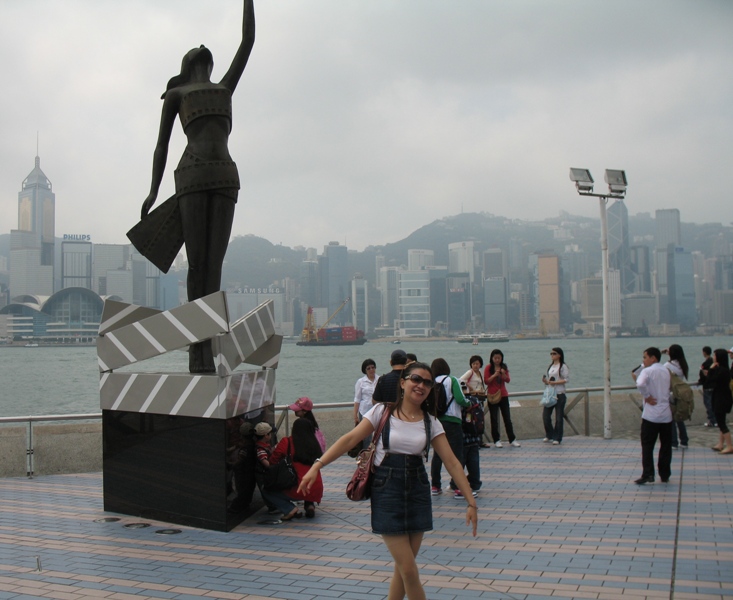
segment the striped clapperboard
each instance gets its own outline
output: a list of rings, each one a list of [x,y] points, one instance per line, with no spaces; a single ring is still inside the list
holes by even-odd
[[[167,311],[160,311],[118,302],[106,302],[101,321],[97,346],[100,375],[100,405],[101,409],[225,419],[239,415],[275,402],[275,372],[279,359],[283,336],[275,335],[273,300],[265,302],[230,326],[228,322],[228,309],[224,292],[218,292]],[[212,338],[216,374],[162,373],[120,373],[113,370]],[[243,363],[264,367],[258,370],[234,372]]]
[[[226,334],[215,336],[214,341],[214,357],[218,375],[225,376],[230,374],[242,363],[271,368],[277,368],[283,337],[275,334],[274,307],[274,301],[268,300],[241,318],[231,326],[231,331]]]
[[[184,373],[163,374],[155,373],[102,373],[100,377],[100,409],[145,413],[225,419],[243,414],[275,402],[275,371],[271,369],[236,372],[225,377],[214,375],[199,375]]]
[[[229,331],[228,314],[225,292],[217,292],[169,310],[157,313],[137,321],[129,322],[124,319],[118,321],[119,327],[110,326],[103,316],[104,334],[100,325],[100,336],[97,341],[98,362],[100,371],[109,371],[147,359],[200,342]],[[132,314],[140,311],[132,310]]]

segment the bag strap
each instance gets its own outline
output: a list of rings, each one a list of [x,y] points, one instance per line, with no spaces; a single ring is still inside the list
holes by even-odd
[[[376,447],[377,443],[388,420],[391,415],[391,409],[393,405],[384,403],[384,410],[382,416],[373,436],[372,441]]]
[[[427,462],[431,443],[431,423],[427,412],[424,412],[424,422],[426,434],[426,444],[424,452],[425,462]]]

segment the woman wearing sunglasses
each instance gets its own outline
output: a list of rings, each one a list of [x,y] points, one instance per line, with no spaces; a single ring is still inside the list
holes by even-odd
[[[566,402],[566,384],[569,380],[569,367],[565,364],[563,350],[558,347],[554,347],[550,353],[551,361],[546,373],[542,378],[543,383],[546,385],[554,386],[557,396],[557,403],[553,406],[543,408],[543,420],[546,436],[542,442],[558,445],[562,444],[563,432],[564,410]],[[555,425],[552,424],[552,415],[553,409],[555,412]]]
[[[420,580],[416,559],[425,532],[433,529],[430,485],[424,465],[431,445],[442,460],[456,485],[467,500],[466,524],[471,525],[475,537],[477,525],[477,506],[461,464],[452,452],[441,423],[427,411],[434,383],[432,371],[428,365],[417,362],[411,364],[403,371],[399,384],[400,392],[396,404],[376,404],[357,426],[334,443],[313,466],[301,481],[299,492],[307,492],[316,480],[320,470],[375,431],[386,409],[390,415],[380,437],[376,442],[375,467],[371,490],[371,520],[373,533],[381,535],[395,563],[388,599],[422,600],[426,597]]]

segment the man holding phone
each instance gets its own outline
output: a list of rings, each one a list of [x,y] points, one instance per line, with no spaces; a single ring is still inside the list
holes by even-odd
[[[654,449],[658,437],[660,442],[657,467],[661,481],[665,483],[669,481],[671,473],[672,443],[672,433],[673,419],[670,404],[670,372],[660,364],[661,352],[657,347],[649,347],[643,353],[642,363],[643,368],[638,375],[636,370],[632,374],[643,399],[643,406],[641,430],[642,462],[642,476],[633,482],[639,485],[654,482]]]

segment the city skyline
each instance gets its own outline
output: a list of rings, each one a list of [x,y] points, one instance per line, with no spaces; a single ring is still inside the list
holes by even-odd
[[[332,239],[358,250],[399,238],[403,220],[391,218],[397,205],[417,228],[449,214],[484,211],[514,217],[550,218],[562,211],[593,217],[598,207],[578,197],[567,177],[568,167],[588,167],[601,182],[603,168],[625,168],[629,177],[628,210],[632,214],[676,206],[686,221],[699,223],[726,219],[733,176],[730,172],[733,88],[724,76],[733,55],[733,3],[668,1],[592,3],[577,0],[564,3],[471,1],[463,3],[377,2],[364,5],[317,0],[311,3],[257,3],[257,41],[235,102],[231,152],[240,167],[242,185],[233,234],[254,234],[281,244],[319,247]],[[0,143],[0,231],[13,229],[18,179],[30,171],[39,133],[44,168],[58,197],[57,232],[86,235],[94,226],[98,242],[125,243],[125,232],[135,223],[148,188],[163,87],[188,49],[205,42],[215,54],[214,76],[220,77],[238,39],[239,2],[106,3],[78,0],[63,4],[11,0],[0,5],[0,48],[15,59],[1,66],[8,88],[0,101],[4,135]],[[172,190],[172,157],[160,196]],[[181,152],[181,136],[172,142],[171,156]]]

